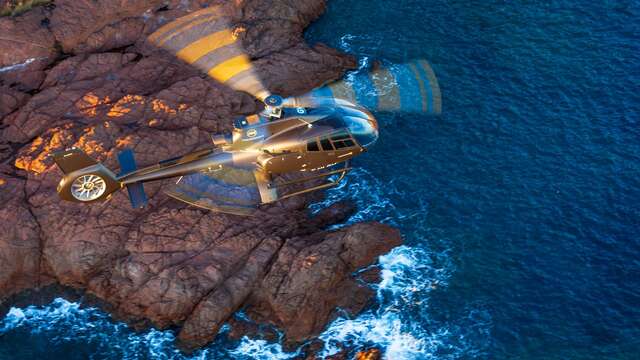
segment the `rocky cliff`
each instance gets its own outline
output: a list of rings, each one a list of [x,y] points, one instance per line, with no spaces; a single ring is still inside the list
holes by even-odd
[[[146,36],[165,23],[204,6],[221,3],[231,16],[263,80],[272,91],[284,95],[304,92],[335,78],[356,65],[354,59],[322,45],[308,46],[301,35],[305,27],[325,10],[323,0],[236,0],[232,1],[126,0],[113,1],[59,0],[16,16],[0,18],[0,302],[28,289],[57,284],[79,289],[103,301],[116,316],[135,325],[179,328],[179,343],[187,350],[207,344],[236,310],[243,308],[254,320],[274,324],[284,331],[289,342],[296,343],[314,336],[331,320],[337,306],[355,313],[365,307],[372,290],[356,281],[352,273],[375,262],[378,256],[401,242],[398,231],[377,223],[359,224],[332,232],[325,228],[348,217],[353,208],[341,202],[311,217],[306,208],[312,196],[292,198],[261,210],[251,218],[209,212],[179,203],[162,194],[163,183],[147,185],[150,204],[143,210],[132,209],[124,191],[114,195],[109,202],[87,206],[59,201],[55,189],[61,174],[48,156],[51,152],[75,145],[113,169],[117,169],[115,154],[124,147],[132,147],[141,166],[210,145],[210,134],[230,129],[234,116],[256,112],[260,107],[250,96],[227,89],[145,42]]]

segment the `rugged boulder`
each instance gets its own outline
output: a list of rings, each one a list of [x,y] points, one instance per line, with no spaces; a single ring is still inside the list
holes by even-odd
[[[159,1],[125,0],[117,2],[78,0],[60,0],[43,7],[36,7],[17,17],[0,17],[0,183],[0,303],[18,293],[55,283],[79,289],[103,301],[116,316],[138,326],[180,327],[179,341],[188,350],[207,344],[233,313],[242,307],[255,319],[282,327],[291,343],[302,341],[318,333],[334,315],[337,306],[357,313],[367,302],[372,292],[357,282],[352,273],[375,262],[378,256],[401,242],[398,231],[377,223],[360,224],[335,231],[326,231],[327,226],[345,220],[353,209],[349,204],[339,203],[312,217],[306,207],[315,195],[290,199],[264,208],[253,218],[214,213],[184,205],[162,195],[163,182],[146,187],[151,203],[143,210],[132,210],[123,191],[107,202],[90,206],[61,202],[54,191],[61,175],[48,154],[74,145],[116,170],[115,154],[124,147],[132,147],[141,166],[210,145],[210,134],[230,129],[233,117],[258,111],[259,106],[250,96],[232,91],[145,43],[146,36],[168,21],[211,3],[224,5],[242,32],[243,42],[270,90],[286,95],[300,93],[340,76],[356,64],[354,59],[324,46],[309,47],[303,40],[302,30],[324,10],[324,1]]]

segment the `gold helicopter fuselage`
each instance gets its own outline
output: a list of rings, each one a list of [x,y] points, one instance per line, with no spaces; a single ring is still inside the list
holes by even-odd
[[[378,139],[378,127],[376,119],[365,109],[346,102],[324,107],[283,109],[278,118],[271,118],[263,114],[244,117],[235,121],[233,131],[229,134],[212,136],[214,146],[160,162],[154,165],[139,169],[135,169],[135,162],[127,172],[126,166],[121,164],[121,174],[117,176],[101,164],[94,162],[76,148],[54,154],[54,158],[65,174],[58,187],[58,194],[65,200],[84,202],[106,199],[112,192],[124,186],[128,187],[133,198],[131,189],[138,186],[142,192],[142,183],[200,173],[214,177],[227,171],[243,171],[251,174],[260,196],[258,203],[268,203],[295,195],[336,185],[350,169],[347,164],[350,159],[362,153]],[[85,175],[95,175],[106,182],[107,191],[89,200],[80,199],[72,190],[75,180]],[[288,194],[279,194],[278,188],[293,183],[303,183],[308,180],[328,177],[334,174],[341,174],[338,180],[316,185]],[[194,195],[185,195],[185,191],[175,192],[168,191],[169,195],[192,204],[220,211],[220,206],[206,206]],[[293,181],[277,184],[273,180],[275,175],[298,173]],[[337,164],[345,164],[342,168],[335,170]]]

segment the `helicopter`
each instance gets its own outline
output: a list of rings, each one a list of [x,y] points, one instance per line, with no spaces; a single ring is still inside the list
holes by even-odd
[[[85,203],[108,200],[115,191],[126,187],[133,208],[143,208],[148,202],[143,186],[146,182],[177,178],[176,183],[164,191],[167,195],[189,204],[215,211],[249,216],[259,206],[302,194],[335,186],[340,183],[351,169],[350,160],[363,153],[377,141],[379,134],[378,124],[371,111],[439,114],[441,110],[440,88],[433,71],[425,60],[378,67],[367,73],[356,74],[313,90],[307,94],[285,98],[269,92],[260,80],[250,59],[242,47],[229,19],[222,15],[220,7],[209,7],[191,13],[162,26],[147,38],[150,43],[170,52],[183,61],[202,71],[215,80],[237,91],[244,91],[265,104],[260,113],[234,119],[231,133],[212,135],[212,146],[188,154],[165,160],[144,168],[137,168],[132,149],[124,149],[116,155],[121,168],[118,175],[76,147],[52,154],[55,163],[64,174],[57,187],[58,196],[63,200]],[[299,190],[288,191],[293,186]]]

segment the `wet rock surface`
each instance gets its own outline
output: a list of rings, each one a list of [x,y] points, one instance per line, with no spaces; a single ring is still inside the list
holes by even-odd
[[[116,153],[126,146],[133,149],[141,166],[210,145],[210,134],[230,129],[233,117],[258,111],[260,107],[250,96],[230,90],[145,43],[146,36],[165,23],[205,5],[223,4],[241,32],[242,40],[269,89],[284,95],[305,92],[327,81],[339,78],[345,70],[355,67],[355,59],[321,45],[310,47],[303,41],[302,30],[324,11],[324,1],[118,1],[60,0],[50,5],[34,8],[19,16],[0,18],[0,182],[0,303],[23,291],[56,283],[78,289],[108,304],[115,316],[138,326],[179,327],[179,342],[185,350],[200,347],[213,339],[220,327],[241,307],[256,321],[272,324],[284,330],[289,342],[296,343],[314,336],[335,316],[336,306],[357,313],[371,298],[371,290],[355,279],[352,273],[375,262],[378,256],[401,243],[398,231],[377,223],[358,224],[334,232],[325,228],[346,219],[354,207],[341,202],[312,217],[306,207],[319,194],[292,198],[262,209],[253,218],[219,214],[187,206],[161,194],[166,183],[151,183],[146,188],[151,203],[143,210],[132,209],[124,191],[116,194],[106,203],[87,205],[61,202],[54,191],[61,174],[48,154],[75,145],[112,169],[117,169]]]

